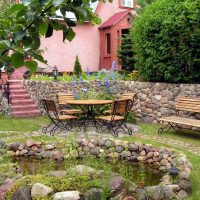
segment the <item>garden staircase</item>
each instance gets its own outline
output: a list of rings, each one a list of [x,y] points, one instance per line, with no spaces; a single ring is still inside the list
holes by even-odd
[[[21,80],[16,80],[12,79],[14,80],[9,80],[10,88],[10,99],[11,115],[14,117],[24,117],[29,118],[27,117],[32,117],[36,116],[40,114],[40,112],[37,107],[33,100],[31,98],[27,91],[25,89]]]

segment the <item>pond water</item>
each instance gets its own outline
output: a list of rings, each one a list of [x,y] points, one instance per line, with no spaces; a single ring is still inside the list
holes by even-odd
[[[54,170],[56,171],[58,170],[63,171],[70,168],[70,167],[74,167],[77,165],[84,165],[92,167],[96,169],[97,170],[109,170],[113,172],[117,173],[126,178],[132,182],[137,182],[143,180],[145,184],[145,186],[151,186],[159,184],[163,175],[159,170],[155,169],[153,169],[149,166],[145,164],[137,162],[130,162],[118,160],[114,162],[112,161],[107,160],[107,159],[103,161],[98,159],[92,160],[88,160],[83,159],[62,161],[42,160],[26,158],[15,158],[13,162],[17,162],[19,166],[20,172],[24,175],[30,174],[31,175],[38,174]]]

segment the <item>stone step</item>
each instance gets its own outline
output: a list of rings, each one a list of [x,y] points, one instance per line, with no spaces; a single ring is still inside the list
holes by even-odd
[[[12,84],[22,84],[22,80],[9,79],[8,82]]]
[[[26,106],[27,105],[34,104],[33,100],[32,99],[18,100],[12,100],[11,98],[11,105],[17,105],[15,106],[20,105]]]
[[[40,115],[40,111],[38,110],[34,110],[30,111],[26,112],[28,111],[18,111],[12,112],[12,116],[15,117],[23,118],[21,117],[26,118],[37,116]]]
[[[10,85],[9,89],[10,87],[10,91],[19,90],[20,89],[24,89],[23,85],[19,84],[17,85]]]
[[[15,90],[10,90],[11,95],[21,95],[19,94],[23,95],[21,94],[27,94],[27,91],[24,89],[19,89]]]
[[[14,100],[19,100],[30,99],[30,96],[29,95],[24,93],[25,94],[11,94],[11,99]]]
[[[11,105],[11,108],[13,112],[18,111],[30,111],[37,110],[37,108],[35,104],[31,104],[29,105],[25,105],[27,106],[21,105]]]

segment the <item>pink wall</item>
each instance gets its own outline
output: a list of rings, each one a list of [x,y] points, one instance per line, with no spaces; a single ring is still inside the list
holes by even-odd
[[[44,54],[45,59],[48,61],[48,65],[52,66],[56,65],[60,71],[73,71],[73,67],[75,60],[76,55],[78,55],[83,69],[86,69],[87,65],[91,71],[96,71],[99,69],[100,57],[100,34],[98,29],[99,25],[92,26],[89,22],[84,24],[73,28],[76,33],[76,36],[72,42],[65,41],[65,43],[62,42],[62,32],[55,32],[51,38],[43,38],[41,42],[41,48],[46,50]],[[118,12],[124,11],[125,10],[119,7],[118,0],[113,0],[112,4],[111,2],[104,3],[100,2],[97,7],[96,12],[102,20],[103,22],[110,18],[114,14]],[[40,64],[41,67],[46,67],[42,64]]]

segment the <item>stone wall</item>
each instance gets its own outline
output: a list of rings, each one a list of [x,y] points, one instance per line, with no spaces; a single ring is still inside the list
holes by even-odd
[[[108,84],[110,84],[111,92],[120,94],[128,92],[136,93],[137,95],[133,109],[133,111],[136,115],[137,119],[144,122],[157,123],[159,118],[166,115],[175,114],[175,99],[179,96],[185,96],[200,97],[200,84],[175,84],[159,83],[139,82],[131,81],[133,82],[125,81],[112,81]],[[59,82],[35,81],[25,80],[24,85],[33,99],[38,103],[40,109],[42,110],[42,105],[38,102],[43,98],[48,98],[56,100],[56,94],[60,92],[75,92],[78,90],[92,88],[97,92],[102,89],[103,81],[81,82],[64,82],[66,83]],[[182,111],[179,115],[183,115]],[[198,115],[194,117],[199,117]]]

